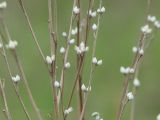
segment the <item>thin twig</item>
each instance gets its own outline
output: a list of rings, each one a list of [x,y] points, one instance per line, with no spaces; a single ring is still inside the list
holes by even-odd
[[[94,1],[95,0],[89,0],[89,2],[87,12],[86,21],[87,19],[86,25],[85,38],[84,43],[85,41],[85,46],[87,46],[88,37],[89,35],[90,25],[90,21],[91,19],[89,15],[89,11],[92,10],[93,5]],[[78,85],[79,89],[80,103],[81,104],[80,108],[81,112],[80,115],[80,119],[84,120],[84,111],[83,110],[85,103],[83,103],[82,94],[81,88],[82,82],[81,84],[82,80],[82,72],[80,72],[79,78],[78,82],[79,80],[79,87]],[[81,64],[82,68],[80,69],[83,69],[85,56],[85,53],[84,53],[81,58],[82,59],[82,63]],[[74,92],[74,89],[73,90]]]
[[[135,118],[135,109],[136,97],[134,97],[134,99],[130,102],[132,102],[131,105],[131,109],[130,120],[134,120]],[[136,87],[133,87],[133,94],[136,95]]]
[[[79,74],[82,72],[83,64],[82,66],[83,60],[84,59],[80,59],[78,67],[78,70],[76,74],[75,79],[72,90],[71,91],[70,98],[69,96],[69,101],[67,107],[68,109],[70,107],[72,100],[75,90],[77,83]],[[66,114],[65,116],[65,120],[66,120],[67,116]]]
[[[52,12],[52,1],[50,0],[48,0],[48,27],[50,39],[51,51],[52,52],[53,52],[53,48],[54,50],[53,45],[54,47],[53,43],[54,42],[52,37],[53,29],[53,25]],[[52,54],[54,53],[52,53],[50,53]]]
[[[131,109],[130,120],[135,120],[135,112],[136,108],[135,110],[136,105],[136,101],[137,87],[133,86],[133,91],[132,89],[134,96],[135,94],[135,96],[131,104]],[[154,33],[151,37],[147,38],[146,37],[146,42],[143,46],[142,44],[144,50],[146,50],[149,46],[151,43],[151,41],[153,41],[157,32],[157,30],[155,27],[155,35]],[[148,0],[148,8],[146,9],[148,9],[146,13],[146,15],[147,15],[151,14],[148,12],[150,12],[151,4],[151,0]],[[137,68],[135,75],[132,77],[135,79],[138,77],[140,64],[139,65],[138,63]],[[147,18],[146,21],[144,22],[147,22]]]
[[[17,54],[16,50],[12,50],[14,51],[11,51],[14,58],[18,67],[19,71],[24,82],[24,84],[26,88],[27,92],[29,96],[29,98],[34,109],[36,113],[39,112],[39,108],[38,108],[34,99],[31,91],[29,86],[28,81],[25,74],[20,60]],[[4,21],[3,24],[4,28],[5,26],[5,31],[7,35],[8,39],[8,43],[10,39],[11,41],[11,36],[10,35],[7,27]]]
[[[78,77],[78,84],[77,85],[78,89],[77,89],[79,94],[78,95],[79,112],[80,116],[82,111],[83,105],[83,97],[81,89],[82,83],[82,75],[81,73]],[[77,46],[79,46],[80,42],[80,31],[81,17],[81,0],[77,0],[77,6],[80,10],[79,14],[77,16],[78,20],[77,18],[77,30],[78,28],[77,37]],[[77,53],[77,72],[78,70],[78,66],[80,58],[80,57]]]
[[[69,50],[70,46],[68,43],[68,41],[69,41],[71,37],[71,33],[72,27],[74,20],[74,14],[72,10],[72,13],[70,21],[70,25],[67,39],[66,47],[64,48],[66,48],[63,58],[63,64],[61,72],[61,78],[60,82],[61,86],[61,90],[59,90],[58,97],[58,105],[60,101],[60,100],[63,95],[64,87],[64,77],[65,67],[64,66],[67,61],[68,57]],[[76,4],[76,0],[74,0],[73,7],[73,9]]]
[[[55,59],[51,66],[51,70],[52,82],[51,81],[52,85],[51,83],[53,95],[54,105],[55,112],[56,118],[56,120],[59,120],[59,109],[58,105],[59,107],[58,102],[57,95],[57,91],[54,85],[54,83],[56,79],[56,59],[57,53],[56,55],[57,51],[57,42],[55,36],[54,32],[53,34],[52,32],[52,38],[53,36],[54,45],[53,43],[54,47],[53,45],[54,51],[53,50],[54,53],[53,54],[55,55]]]
[[[120,120],[122,118],[124,111],[126,104],[127,106],[128,100],[124,100],[123,103],[122,109],[120,115]]]
[[[127,74],[126,76],[125,74],[124,83],[122,95],[121,97],[119,106],[118,111],[116,116],[116,120],[121,120],[122,112],[122,111],[124,107],[123,103],[125,96],[126,96],[129,84],[130,74]],[[141,59],[143,56],[138,54],[138,52],[137,52],[133,59],[133,61],[131,67],[132,68],[136,69],[135,70],[135,73],[137,69]],[[144,42],[146,38],[145,34],[141,33],[140,40],[139,38],[138,48],[143,49],[145,43]],[[150,4],[151,6],[150,0],[148,0],[148,4],[146,12],[146,16],[148,16],[150,9]],[[147,19],[145,19],[145,24],[149,23],[148,22]]]
[[[92,60],[94,56],[95,58],[96,50],[96,46],[99,29],[100,21],[101,14],[100,16],[100,13],[98,17],[97,30],[94,34],[94,39],[92,53]],[[90,72],[88,84],[88,87],[90,87],[93,79],[94,66],[95,65],[91,62]],[[83,120],[84,113],[85,111],[86,105],[88,98],[89,92],[87,92],[85,96],[84,104],[83,107],[81,115],[79,120]],[[101,9],[101,4],[103,3],[100,3],[100,7]]]
[[[24,84],[26,88],[29,98],[34,109],[36,113],[41,111],[38,109],[40,108],[38,108],[34,99],[31,91],[29,86],[28,81],[25,74],[20,60],[18,56],[16,51],[14,50],[13,52],[12,50],[14,58],[18,67],[20,74],[24,82]]]
[[[133,87],[133,91],[132,89],[134,97],[134,98],[131,102],[131,107],[130,120],[134,120],[135,118],[135,113],[136,99],[136,93],[137,89],[134,85]],[[139,71],[139,67],[138,65],[136,72],[134,76],[134,79],[138,79],[137,78]]]
[[[23,0],[18,0],[18,1],[23,12],[29,27],[29,29],[32,35],[34,41],[37,47],[39,52],[42,57],[44,62],[47,63],[45,61],[45,57],[40,46],[37,38],[33,29],[29,18],[25,7],[23,3]]]
[[[6,117],[7,117],[8,120],[12,120],[11,114],[10,114],[8,106],[5,92],[4,87],[4,82],[3,84],[1,78],[0,80],[0,87],[1,91],[4,104],[5,108],[4,112]]]
[[[57,56],[56,58],[57,54],[56,55],[57,47],[57,25],[56,20],[57,22],[56,18],[57,20],[57,4],[56,0],[54,0],[54,27],[53,24],[52,7],[52,1],[50,0],[48,0],[48,14],[49,12],[48,19],[48,27],[50,35],[51,52],[51,56],[54,55],[55,55],[55,59],[52,65],[51,66],[51,72],[52,80],[51,84],[53,96],[53,101],[54,99],[53,105],[54,105],[53,107],[55,111],[56,120],[59,120],[59,108],[57,98],[57,94],[56,89],[54,85],[54,83],[56,79],[56,60]],[[55,32],[53,31],[55,28]]]
[[[28,113],[18,89],[17,84],[14,83],[14,81],[12,81],[11,77],[12,78],[12,73],[11,73],[11,69],[9,64],[8,59],[5,51],[4,46],[2,47],[2,51],[3,51],[3,56],[5,60],[5,62],[7,67],[8,73],[9,73],[10,79],[11,79],[12,85],[13,85],[15,92],[17,96],[19,101],[28,120],[31,120],[31,119]],[[4,45],[2,39],[1,42]],[[1,38],[0,38],[1,39]]]
[[[69,97],[69,102],[67,106],[67,108],[69,108],[71,104],[73,96],[77,83],[79,77],[82,72],[84,63],[85,53],[83,53],[80,57],[79,64],[78,65],[78,69],[76,75],[74,84],[72,89],[70,99]],[[86,44],[88,39],[88,35],[90,24],[89,26],[90,20],[89,14],[88,14],[87,15],[87,24],[86,28],[85,41],[85,46]],[[89,13],[89,10],[93,7],[91,6],[92,4],[92,0],[89,1],[89,2],[88,13]],[[68,115],[65,115],[65,120],[67,116]]]
[[[89,2],[87,12],[86,21],[87,19],[86,28],[85,34],[85,38],[84,42],[85,40],[85,45],[87,45],[88,38],[89,34],[90,26],[90,21],[91,19],[89,15],[89,11],[92,10],[93,5],[94,1],[95,0],[89,0]]]
[[[4,115],[5,119],[5,120],[9,120],[8,119],[4,108],[2,111]]]

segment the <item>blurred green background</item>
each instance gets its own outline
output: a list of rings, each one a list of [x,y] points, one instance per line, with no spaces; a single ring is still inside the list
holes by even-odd
[[[91,94],[88,101],[86,116],[87,120],[91,120],[91,112],[98,111],[105,120],[114,120],[119,100],[122,87],[123,77],[119,71],[120,66],[129,66],[133,57],[132,48],[136,44],[140,34],[140,28],[144,23],[146,7],[147,7],[147,0],[103,0],[103,4],[106,8],[106,12],[101,21],[96,54],[98,57],[103,59],[103,65],[99,67],[95,71]],[[52,111],[52,101],[49,76],[40,55],[39,55],[25,21],[24,17],[16,0],[7,0],[8,6],[5,12],[5,21],[8,27],[13,40],[17,40],[19,44],[17,50],[23,64],[24,70],[28,79],[29,84],[37,104],[40,109],[43,116],[46,120],[49,119],[46,114]],[[136,116],[135,120],[155,120],[158,113],[160,113],[160,62],[160,30],[155,39],[145,53],[140,70],[139,78],[141,82],[141,86],[138,91],[136,102]],[[47,23],[48,19],[48,15],[47,0],[24,0],[25,5],[32,24],[41,46],[46,56],[49,55],[50,46],[49,41],[48,27]],[[6,90],[9,108],[12,114],[14,120],[25,120],[25,116],[20,105],[19,104],[9,80],[8,74],[2,58],[0,56],[0,77],[6,79]],[[68,31],[69,23],[72,7],[72,0],[58,0],[58,31],[60,36],[63,31]],[[74,78],[73,74],[75,71],[74,65],[75,55],[73,51],[69,56],[69,60],[71,63],[71,69],[66,72],[66,93],[65,97],[66,99],[65,104],[68,100],[68,94],[70,93]],[[20,86],[20,90],[30,114],[32,114],[33,120],[35,119],[34,113],[28,99],[24,86],[21,81]],[[154,0],[151,9],[151,14],[156,16],[160,20],[160,0]],[[10,60],[10,64],[12,67],[13,74],[17,74],[18,71],[16,67],[13,59],[9,53]],[[129,120],[129,104],[128,104],[124,114],[124,120]],[[84,83],[87,83],[87,79],[89,78],[87,68],[84,71]],[[4,120],[2,112],[2,99],[0,102],[0,120]],[[70,120],[75,120],[76,108],[75,110],[70,116]],[[86,60],[85,68],[89,67],[90,54]],[[82,6],[85,10],[88,1],[82,0]],[[62,36],[59,37],[60,45],[64,45]],[[60,69],[58,69],[58,74],[57,79],[60,79]],[[98,6],[99,0],[95,3],[95,8]],[[77,104],[74,102],[73,107]],[[74,101],[77,99],[74,96]],[[59,63],[61,67],[61,61]],[[90,37],[91,42],[92,37]]]

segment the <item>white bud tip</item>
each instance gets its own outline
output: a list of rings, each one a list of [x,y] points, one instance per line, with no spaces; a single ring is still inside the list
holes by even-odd
[[[135,72],[134,68],[130,68],[129,73],[133,74]]]
[[[120,71],[123,75],[125,73],[125,69],[122,65],[120,68]]]
[[[157,116],[157,119],[155,120],[160,120],[160,112]]]
[[[106,12],[105,11],[105,7],[102,7],[101,10],[102,13]]]
[[[90,9],[89,13],[90,17],[96,17],[97,13],[96,11],[92,12]]]
[[[62,36],[65,37],[67,37],[67,33],[66,32],[62,32]]]
[[[126,68],[122,66],[120,68],[120,72],[123,74],[130,74],[128,73],[133,74],[135,72],[134,68],[132,68],[128,67]]]
[[[96,57],[93,57],[92,62],[93,64],[97,64],[98,61]]]
[[[90,92],[91,90],[91,86],[88,86],[87,88],[87,92]]]
[[[80,10],[76,5],[73,9],[74,14],[79,14],[80,12]]]
[[[134,93],[131,92],[127,93],[127,97],[129,101],[133,100],[134,98],[133,94]]]
[[[92,25],[92,30],[95,30],[93,31],[97,30],[97,25],[95,24]]]
[[[148,34],[152,32],[152,30],[149,26],[148,24],[146,25],[142,27],[141,26],[141,30],[144,34]]]
[[[106,12],[105,7],[100,7],[102,8],[98,8],[97,11],[97,12],[101,14],[105,12],[105,10]]]
[[[60,84],[57,80],[56,82],[55,80],[54,85],[56,88],[60,88]]]
[[[135,53],[139,50],[138,49],[137,47],[133,47],[132,49],[133,53]]]
[[[155,27],[159,29],[160,27],[160,21],[155,21],[154,24]]]
[[[135,87],[139,87],[140,86],[140,82],[137,78],[133,80],[133,84]]]
[[[67,62],[64,67],[68,69],[69,67],[70,69],[70,65],[71,66],[69,62]]]
[[[73,109],[74,108],[70,107],[64,111],[64,114],[67,115],[73,111]]]
[[[156,21],[156,17],[154,16],[148,15],[147,20],[150,22],[155,22]]]
[[[75,43],[75,39],[71,39],[71,41],[70,39],[68,43],[71,45]]]
[[[102,60],[98,60],[97,65],[102,65],[103,61]]]
[[[74,35],[76,35],[78,31],[77,26],[76,28],[71,30],[71,34]]]
[[[140,55],[143,55],[144,54],[144,50],[142,49],[140,49],[139,52]]]
[[[0,49],[2,49],[3,45],[4,44],[0,43]]]
[[[91,90],[91,86],[87,87],[83,84],[81,87],[81,90],[84,92],[90,92]]]
[[[52,57],[48,56],[47,55],[46,60],[47,64],[52,64],[52,63],[55,59],[55,55],[50,56]]]
[[[52,64],[52,61],[51,57],[47,56],[46,59],[47,64]]]
[[[99,113],[97,112],[93,112],[91,116],[94,117],[99,116]]]
[[[18,43],[19,42],[15,41],[10,40],[8,44],[7,43],[6,48],[13,50],[17,47]]]
[[[102,65],[103,61],[104,60],[99,60],[95,57],[92,58],[92,63],[96,65]]]
[[[65,49],[66,48],[62,47],[61,46],[60,51],[61,54],[65,53]]]
[[[77,54],[80,54],[88,51],[89,49],[89,47],[87,46],[85,46],[84,42],[82,42],[78,45],[80,46],[75,46],[75,52],[76,50]]]
[[[7,2],[5,1],[3,2],[1,2],[0,5],[0,9],[3,9],[7,7]]]
[[[17,83],[18,82],[20,81],[20,76],[18,75],[14,76],[16,77],[12,77],[13,82]]]
[[[83,84],[81,87],[82,92],[83,91],[86,91],[86,86]]]

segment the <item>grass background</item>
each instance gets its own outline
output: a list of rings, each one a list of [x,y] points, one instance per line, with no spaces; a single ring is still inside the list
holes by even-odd
[[[91,120],[90,115],[93,111],[98,111],[105,120],[109,119],[114,120],[122,87],[123,77],[119,72],[119,68],[123,65],[126,66],[130,65],[133,55],[131,49],[136,43],[140,34],[140,28],[143,24],[145,17],[145,12],[147,4],[147,0],[104,0],[103,4],[107,10],[101,21],[100,29],[97,46],[97,56],[103,59],[104,63],[101,67],[98,67],[94,75],[92,90],[87,107],[87,111],[86,116],[88,120]],[[52,111],[52,101],[50,86],[50,82],[47,71],[44,65],[40,55],[39,55],[27,26],[23,15],[17,3],[17,0],[7,0],[8,6],[5,12],[5,20],[13,40],[17,40],[19,44],[17,50],[23,64],[24,70],[28,79],[29,84],[34,96],[43,116],[46,120],[48,119],[47,114]],[[142,84],[138,91],[136,111],[136,120],[155,120],[156,116],[160,111],[160,73],[159,75],[160,67],[159,63],[160,59],[159,53],[160,49],[160,30],[155,39],[145,53],[140,70],[140,74],[139,78]],[[24,0],[32,24],[41,46],[45,54],[48,55],[50,50],[49,43],[49,38],[47,21],[48,17],[47,9],[47,0]],[[0,76],[6,78],[6,90],[9,107],[14,120],[26,120],[16,97],[9,79],[7,71],[1,56],[0,58]],[[69,22],[72,8],[72,0],[58,0],[58,26],[59,36],[64,31],[68,31]],[[66,104],[68,100],[68,95],[70,92],[73,81],[75,69],[74,65],[75,55],[73,51],[69,56],[69,60],[72,64],[72,68],[66,72],[66,87],[65,89],[66,93],[65,97],[66,99]],[[31,106],[28,101],[28,97],[21,81],[20,86],[20,90],[30,114],[32,114],[33,120],[36,119]],[[159,8],[160,1],[155,0],[152,5],[151,14],[156,15],[158,19],[160,19]],[[17,69],[13,60],[8,52],[13,74],[17,74]],[[76,110],[76,104],[74,101],[73,106],[75,110],[68,119],[75,120]],[[129,105],[128,105],[124,115],[124,120],[129,120]],[[0,104],[0,120],[4,120],[2,113],[3,104],[1,99]],[[84,72],[84,83],[87,83],[88,75],[87,68]],[[89,66],[90,55],[88,55],[85,66],[85,68]],[[84,10],[86,9],[87,1],[82,1],[82,6]],[[63,45],[63,38],[59,37],[60,44]],[[96,1],[95,7],[98,6],[98,1]],[[58,80],[60,77],[60,72],[58,72]],[[90,41],[92,40],[92,36],[90,36]],[[76,96],[73,100],[76,101]],[[59,63],[61,67],[61,61]]]

